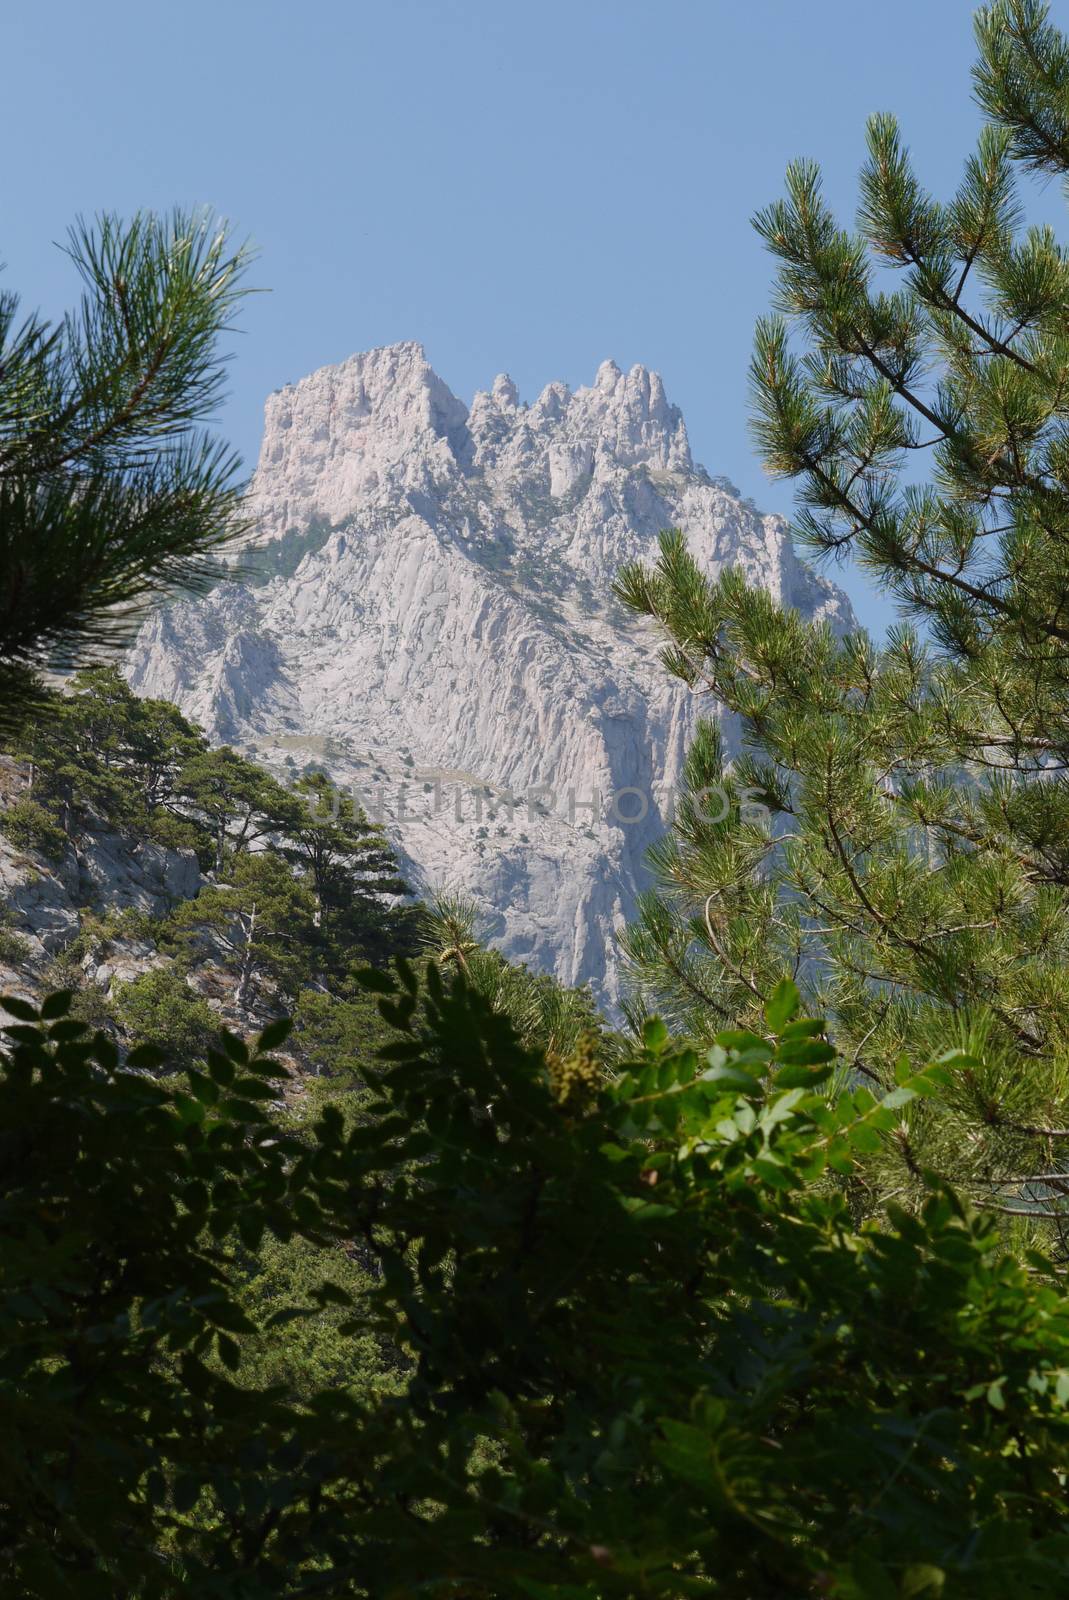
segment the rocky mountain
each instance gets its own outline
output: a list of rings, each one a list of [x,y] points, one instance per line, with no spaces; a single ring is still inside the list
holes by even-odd
[[[763,516],[728,483],[693,462],[683,419],[655,373],[605,362],[588,388],[552,383],[529,405],[504,375],[466,407],[431,369],[419,344],[405,343],[358,355],[273,394],[267,401],[263,445],[249,495],[257,531],[232,578],[203,598],[173,602],[146,622],[125,667],[135,691],[174,701],[219,743],[233,744],[279,772],[321,765],[341,785],[356,785],[369,812],[384,820],[416,890],[461,889],[486,908],[494,942],[509,956],[593,989],[611,1005],[620,986],[613,938],[644,880],[643,854],[658,832],[696,717],[716,710],[668,677],[657,657],[657,641],[614,602],[610,585],[623,562],[652,554],[659,529],[681,527],[699,561],[711,569],[738,566],[782,601],[842,629],[853,624],[848,600],[795,556],[782,518]]]

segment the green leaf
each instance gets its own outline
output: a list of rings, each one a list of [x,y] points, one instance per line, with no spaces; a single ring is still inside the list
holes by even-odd
[[[36,1022],[39,1017],[39,1012],[32,1004],[25,1000],[12,995],[0,995],[0,1006],[11,1015],[24,1022]]]
[[[756,1045],[731,1054],[729,1058],[731,1066],[737,1069],[749,1070],[755,1066],[763,1072],[767,1064],[772,1060],[773,1054],[772,1046],[766,1044]]]
[[[822,1066],[790,1065],[780,1068],[773,1076],[776,1087],[783,1089],[798,1088],[814,1088],[828,1080],[832,1071],[832,1063],[827,1063]]]
[[[225,1367],[231,1371],[237,1371],[241,1363],[241,1351],[237,1340],[225,1333],[218,1331],[216,1335],[216,1345],[220,1359]]]
[[[661,1018],[654,1016],[646,1019],[642,1027],[642,1037],[644,1048],[652,1053],[660,1053],[667,1045],[669,1036],[667,1026]]]
[[[837,1053],[833,1045],[823,1041],[799,1039],[783,1042],[776,1051],[774,1059],[785,1064],[798,1065],[814,1065],[820,1063],[831,1063],[836,1057]]]
[[[389,974],[373,968],[366,968],[358,971],[353,974],[354,981],[369,992],[385,995],[391,995],[397,993],[397,985],[393,977]]]
[[[253,1251],[258,1250],[262,1241],[265,1230],[264,1220],[254,1212],[246,1210],[240,1213],[237,1220],[238,1235],[247,1248]]]
[[[861,1154],[870,1154],[879,1151],[882,1147],[882,1140],[877,1130],[865,1122],[858,1122],[847,1129],[847,1136],[852,1147]]]
[[[946,1575],[944,1570],[926,1563],[910,1564],[904,1572],[900,1592],[904,1600],[920,1600],[920,1597],[942,1595],[945,1585]]]
[[[401,983],[411,995],[415,996],[418,992],[418,977],[411,963],[405,957],[399,956],[394,959],[394,966]]]
[[[264,1106],[244,1098],[231,1097],[219,1106],[219,1115],[231,1121],[248,1123],[252,1124],[265,1121],[266,1115]]]
[[[186,1072],[192,1094],[198,1100],[208,1105],[214,1105],[219,1099],[219,1087],[206,1075],[201,1073],[195,1069],[191,1068]]]
[[[48,1031],[49,1038],[60,1042],[64,1042],[83,1037],[89,1030],[85,1023],[73,1018],[64,1018],[52,1024]]]
[[[249,1058],[248,1049],[243,1039],[229,1031],[223,1031],[220,1037],[223,1049],[228,1057],[238,1065],[246,1066]]]
[[[317,1307],[294,1307],[290,1306],[282,1309],[271,1314],[264,1323],[264,1328],[274,1328],[284,1326],[298,1320],[305,1320],[317,1315]]]
[[[258,1052],[270,1052],[286,1041],[292,1031],[293,1025],[292,1018],[282,1017],[268,1024],[259,1035],[257,1046]]]
[[[270,1084],[253,1077],[244,1077],[237,1080],[233,1086],[233,1093],[242,1098],[266,1102],[276,1101],[280,1098],[278,1090]]]
[[[208,1071],[216,1083],[225,1087],[231,1085],[236,1075],[236,1069],[234,1064],[228,1057],[210,1048],[207,1054]]]
[[[53,1020],[64,1016],[69,1012],[73,996],[73,991],[65,990],[51,993],[44,998],[40,1010],[40,1015],[43,1020]]]
[[[323,1281],[313,1292],[315,1298],[322,1303],[350,1307],[354,1304],[353,1297],[344,1289],[330,1281]]]
[[[724,1050],[738,1052],[754,1049],[764,1051],[769,1057],[773,1052],[767,1040],[752,1032],[745,1030],[727,1030],[716,1035],[715,1043]]]
[[[797,1012],[801,1004],[801,998],[795,983],[789,979],[783,979],[775,987],[764,1008],[765,1019],[771,1031],[778,1034]]]
[[[198,1397],[203,1397],[211,1391],[213,1377],[200,1359],[187,1350],[180,1359],[180,1369],[183,1380],[192,1394]]]
[[[17,1023],[4,1026],[2,1030],[7,1037],[19,1043],[31,1045],[39,1045],[42,1041],[42,1034],[39,1027],[26,1023]]]
[[[762,1085],[757,1077],[737,1067],[733,1063],[707,1068],[699,1077],[699,1082],[711,1086],[719,1092],[735,1090],[747,1095],[758,1097],[762,1094]]]
[[[164,1051],[153,1045],[145,1043],[136,1047],[128,1053],[126,1060],[129,1066],[146,1069],[152,1071],[162,1066],[166,1060],[166,1055]]]
[[[177,1093],[172,1102],[182,1124],[189,1125],[199,1123],[204,1120],[207,1113],[207,1107],[205,1103],[191,1095],[183,1093]]]
[[[757,1157],[751,1163],[753,1170],[770,1185],[780,1191],[789,1191],[797,1186],[797,1181],[791,1172],[778,1161],[769,1157]]]
[[[177,1478],[172,1491],[172,1502],[176,1511],[181,1514],[185,1514],[191,1511],[199,1499],[202,1487],[197,1478],[187,1474],[182,1474]]]
[[[789,1023],[779,1031],[780,1041],[785,1041],[822,1035],[826,1029],[826,1024],[824,1020],[815,1018],[806,1018]]]

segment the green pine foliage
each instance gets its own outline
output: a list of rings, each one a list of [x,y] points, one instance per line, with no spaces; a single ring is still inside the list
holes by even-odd
[[[85,668],[71,677],[69,694],[41,696],[21,724],[5,733],[4,748],[28,763],[29,792],[37,803],[49,808],[65,833],[71,836],[86,817],[106,818],[112,826],[132,828],[154,837],[164,817],[177,821],[176,778],[183,765],[207,745],[200,734],[174,706],[162,701],[137,698],[113,665]],[[202,836],[189,829],[179,842],[203,846]]]
[[[68,846],[67,836],[48,809],[27,795],[15,801],[5,809],[2,819],[2,831],[16,848],[36,852],[53,861],[61,860]]]
[[[211,748],[201,732],[168,702],[137,697],[113,665],[85,668],[72,678],[68,693],[43,695],[4,740],[4,749],[20,761],[28,786],[0,815],[0,829],[16,846],[61,859],[70,841],[103,826],[175,849],[192,849],[214,881],[192,912],[189,906],[174,908],[174,921],[154,929],[155,938],[172,949],[189,945],[198,922],[213,925],[229,962],[241,972],[239,918],[252,916],[259,923],[253,967],[279,981],[287,973],[289,998],[313,975],[341,978],[356,963],[414,950],[419,911],[401,899],[408,894],[385,836],[343,797],[332,817],[330,807],[335,795],[325,778],[303,778],[288,788],[260,766],[226,747]],[[250,967],[244,997],[249,999],[255,986]],[[253,912],[257,880],[263,905]],[[282,925],[292,911],[293,926]]]
[[[249,251],[233,247],[225,227],[207,216],[176,212],[167,218],[142,213],[127,224],[110,215],[71,228],[66,249],[84,291],[77,308],[52,327],[35,313],[21,319],[17,294],[0,293],[0,567],[6,576],[0,600],[0,706],[5,719],[33,697],[32,674],[39,666],[70,662],[89,647],[113,644],[127,634],[144,602],[168,590],[201,586],[213,573],[211,553],[238,530],[238,459],[205,428],[222,394],[225,371],[218,340],[230,329],[241,298]]]
[[[291,1001],[310,978],[316,944],[315,905],[309,886],[296,877],[285,860],[273,851],[244,852],[235,856],[220,879],[177,907],[166,923],[166,938],[183,948],[214,960],[233,977],[237,1011],[248,1015],[256,998],[264,993]]]
[[[660,884],[628,942],[641,988],[699,1038],[735,1018],[752,1019],[781,973],[794,972],[814,1010],[831,1015],[851,1068],[877,1088],[890,1085],[894,1062],[953,1037],[980,1066],[961,1068],[943,1099],[943,1114],[912,1124],[871,1199],[902,1186],[919,1198],[919,1170],[936,1165],[968,1185],[977,1201],[1007,1213],[1057,1211],[1069,1085],[1069,720],[1066,715],[1069,590],[1069,384],[1069,257],[1050,229],[1022,226],[1016,169],[1067,172],[1066,44],[1036,0],[1002,0],[977,14],[976,96],[990,116],[954,195],[941,201],[924,190],[893,118],[872,118],[855,227],[847,230],[832,215],[813,164],[790,167],[785,198],[757,214],[756,225],[778,265],[777,313],[758,327],[752,370],[756,435],[770,469],[798,483],[797,537],[818,554],[849,552],[900,605],[903,619],[879,650],[862,634],[842,639],[779,608],[734,571],[709,582],[676,532],[664,535],[657,567],[625,571],[618,592],[633,609],[657,619],[670,637],[666,665],[695,689],[711,691],[740,718],[748,750],[727,774],[713,727],[698,735],[687,769],[688,798],[654,861]],[[732,799],[723,821],[702,791],[722,784]]]
[[[423,907],[419,933],[420,946],[443,971],[456,972],[498,1013],[507,1017],[523,1044],[562,1056],[575,1049],[581,1040],[596,1037],[603,1058],[609,1060],[617,1046],[616,1038],[599,1013],[589,988],[566,988],[549,974],[534,973],[521,964],[510,962],[488,946],[477,906],[462,895],[442,890]]]
[[[388,920],[382,910],[392,899],[409,895],[409,890],[399,873],[397,859],[381,827],[371,823],[351,795],[334,786],[323,772],[307,772],[292,784],[292,803],[282,849],[287,858],[306,873],[315,896],[320,927],[331,936],[372,961],[389,943],[394,953],[411,952],[416,946],[419,918],[394,909]]]

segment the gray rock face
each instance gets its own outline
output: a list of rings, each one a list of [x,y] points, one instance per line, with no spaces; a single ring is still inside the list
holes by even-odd
[[[603,363],[589,388],[551,384],[528,406],[504,375],[466,407],[431,370],[419,345],[401,344],[354,357],[271,396],[250,502],[258,533],[240,559],[247,570],[203,599],[171,604],[146,622],[126,664],[135,690],[175,701],[218,742],[233,743],[282,772],[314,762],[358,789],[370,813],[383,818],[417,889],[460,888],[484,905],[501,950],[572,983],[588,982],[611,1005],[619,984],[614,938],[645,879],[643,852],[663,828],[664,809],[698,715],[717,712],[669,677],[658,660],[658,641],[617,606],[610,587],[623,562],[654,554],[659,529],[681,527],[698,561],[712,571],[735,565],[785,603],[843,630],[854,623],[846,597],[796,559],[782,519],[764,516],[692,460],[684,422],[655,372]]]
[[[104,907],[118,912],[132,907],[153,916],[161,916],[181,900],[194,897],[204,882],[194,853],[190,850],[175,850],[148,841],[128,842],[115,832],[102,831],[84,838],[78,851],[78,903]]]
[[[195,896],[204,882],[192,850],[174,850],[146,841],[132,842],[101,824],[99,831],[83,834],[58,863],[16,847],[0,832],[0,903],[13,930],[28,942],[31,955],[43,956],[60,950],[80,931],[80,909],[116,912],[135,909],[157,918],[181,900]]]
[[[32,956],[42,957],[62,947],[78,933],[80,919],[75,904],[79,880],[78,859],[73,849],[68,849],[61,863],[51,863],[17,849],[0,833],[0,902],[14,931],[25,940]]]

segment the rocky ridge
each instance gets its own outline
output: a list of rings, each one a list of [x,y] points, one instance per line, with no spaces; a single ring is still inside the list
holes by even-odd
[[[796,558],[783,519],[764,515],[693,461],[683,419],[655,373],[603,363],[589,388],[552,383],[529,405],[504,375],[466,407],[431,369],[419,344],[405,343],[354,356],[271,395],[249,501],[257,530],[233,577],[204,598],[174,602],[147,620],[125,665],[134,690],[174,701],[218,742],[232,744],[281,773],[321,765],[342,785],[356,785],[371,814],[382,816],[416,890],[460,889],[484,906],[492,939],[508,956],[593,988],[610,1005],[620,993],[614,937],[645,879],[643,852],[663,828],[663,812],[698,715],[716,712],[663,671],[655,638],[615,603],[610,586],[623,562],[653,554],[659,529],[681,527],[699,563],[713,571],[735,565],[782,602],[842,630],[854,625],[847,597]]]
[[[48,988],[50,959],[68,948],[83,930],[88,916],[114,920],[131,911],[153,919],[166,915],[178,902],[196,896],[205,882],[194,852],[127,836],[95,817],[68,838],[58,856],[12,842],[3,829],[3,815],[8,806],[29,793],[30,770],[23,764],[0,756],[0,991],[38,999]],[[82,963],[85,980],[108,990],[112,984],[129,981],[162,961],[151,941],[117,936],[98,960],[89,957]]]

